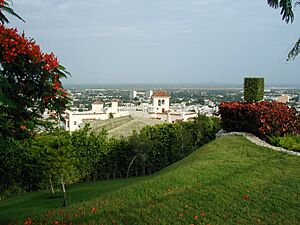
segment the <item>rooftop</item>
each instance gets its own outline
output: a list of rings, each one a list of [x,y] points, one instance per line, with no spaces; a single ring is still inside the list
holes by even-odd
[[[96,101],[91,104],[104,104],[104,102],[100,101]]]
[[[152,96],[153,97],[172,97],[165,91],[163,90],[159,90],[155,92]]]

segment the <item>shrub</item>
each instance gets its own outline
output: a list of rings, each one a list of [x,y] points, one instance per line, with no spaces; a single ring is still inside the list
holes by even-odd
[[[283,137],[274,137],[270,138],[270,143],[273,145],[285,148],[286,149],[297,151],[300,151],[300,136],[298,135],[287,135]]]
[[[264,78],[257,78],[248,77],[244,78],[244,100],[251,103],[253,102],[257,102],[263,100],[264,96]]]
[[[35,191],[41,189],[50,188],[49,179],[50,177],[55,187],[56,188],[60,187],[60,179],[63,178],[67,185],[79,181],[79,176],[76,167],[76,159],[71,144],[71,138],[69,132],[61,132],[60,134],[56,133],[40,135],[28,140],[20,140],[0,141],[0,159],[1,163],[0,172],[0,199],[8,196],[12,193],[17,194],[26,191]]]
[[[140,133],[135,132],[127,139],[120,139],[108,138],[107,132],[103,131],[99,133],[91,133],[89,127],[87,126],[71,134],[67,132],[55,132],[37,136],[28,140],[22,140],[7,142],[0,146],[0,160],[2,163],[0,169],[0,198],[5,194],[27,191],[32,191],[40,189],[50,188],[49,177],[57,189],[61,177],[68,184],[80,181],[90,181],[131,176],[140,176],[154,173],[179,160],[188,155],[200,146],[214,139],[219,127],[219,120],[216,118],[199,115],[195,121],[185,122],[180,122],[172,124],[162,124],[154,126],[147,126],[142,129]]]
[[[241,102],[222,102],[219,107],[219,113],[221,116],[221,123],[223,128],[227,131],[235,131],[248,132],[260,137],[265,140],[267,140],[272,136],[277,136],[281,137],[287,134],[299,134],[300,128],[300,120],[299,115],[294,108],[291,108],[283,103],[273,102],[239,103]]]

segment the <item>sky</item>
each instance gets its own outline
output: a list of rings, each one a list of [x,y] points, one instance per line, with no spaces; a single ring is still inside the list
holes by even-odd
[[[293,61],[286,63],[286,55],[300,35],[299,25],[300,17],[300,7],[296,8],[294,24],[287,24],[281,20],[280,12],[269,7],[265,0],[237,0],[233,1],[223,0],[79,0],[14,0],[13,9],[26,20],[26,24],[10,17],[11,21],[9,26],[16,27],[30,37],[34,38],[45,52],[53,52],[72,75],[63,83],[68,84],[124,84],[137,83],[141,84],[192,83],[242,83],[245,76],[259,76],[264,77],[266,83],[290,84],[299,83],[300,56]]]

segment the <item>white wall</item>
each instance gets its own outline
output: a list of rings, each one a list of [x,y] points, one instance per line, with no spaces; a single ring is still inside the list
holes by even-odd
[[[102,112],[103,112],[103,108],[104,104],[92,104],[92,111],[95,112],[99,112],[97,113]]]
[[[164,111],[165,112],[169,110],[170,110],[170,97],[153,97],[153,105],[152,103],[154,110],[156,107],[156,112],[161,113]]]

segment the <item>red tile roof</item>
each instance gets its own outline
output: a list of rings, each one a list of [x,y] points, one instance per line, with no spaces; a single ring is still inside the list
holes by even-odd
[[[91,104],[104,104],[104,102],[100,101],[96,101]]]
[[[170,97],[170,96],[166,91],[162,90],[159,90],[155,92],[152,96],[153,97]]]

